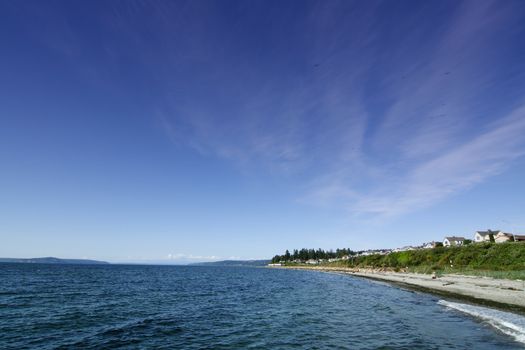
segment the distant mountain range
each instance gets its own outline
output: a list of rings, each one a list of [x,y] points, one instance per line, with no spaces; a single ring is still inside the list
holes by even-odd
[[[62,259],[54,257],[42,257],[40,258],[0,258],[0,263],[29,263],[52,264],[71,264],[92,265],[109,264],[108,262],[102,261],[83,259]]]
[[[254,267],[261,266],[265,266],[270,263],[270,260],[223,260],[225,261],[208,262],[204,262],[191,264],[191,265],[208,266],[249,266]]]

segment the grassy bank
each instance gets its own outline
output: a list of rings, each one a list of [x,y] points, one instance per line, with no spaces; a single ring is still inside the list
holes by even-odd
[[[325,266],[334,266],[358,268],[384,268],[396,271],[406,270],[411,272],[428,273],[434,272],[441,273],[458,273],[499,278],[518,279],[525,279],[525,242],[512,242],[499,244],[487,243],[473,244],[456,247],[439,247],[432,249],[425,249],[391,253],[387,255],[375,255],[351,257],[349,260],[326,263]]]

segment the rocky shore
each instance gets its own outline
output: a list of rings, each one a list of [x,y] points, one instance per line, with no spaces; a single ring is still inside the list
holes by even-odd
[[[450,274],[437,277],[432,275],[403,272],[393,272],[384,270],[372,269],[358,269],[335,267],[311,266],[294,266],[284,268],[313,270],[326,272],[339,273],[388,282],[413,288],[428,292],[445,295],[457,296],[480,303],[503,307],[512,309],[516,311],[525,312],[525,281],[519,280],[515,280],[497,279],[485,277]]]

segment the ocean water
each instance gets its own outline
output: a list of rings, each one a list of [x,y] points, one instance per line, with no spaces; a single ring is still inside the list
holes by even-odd
[[[25,264],[0,264],[0,349],[287,349],[518,349],[524,347],[523,337],[525,325],[523,316],[437,298],[431,295],[395,288],[388,285],[350,276],[309,271],[257,268],[188,266],[88,266]]]

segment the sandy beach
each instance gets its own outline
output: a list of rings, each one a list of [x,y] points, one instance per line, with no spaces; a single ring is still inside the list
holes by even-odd
[[[377,280],[384,281],[411,287],[433,293],[442,294],[455,295],[485,304],[497,305],[525,312],[525,281],[519,280],[515,280],[497,279],[485,277],[461,275],[449,274],[433,279],[431,275],[422,274],[383,271],[368,269],[359,269],[311,266],[296,266],[289,268],[298,269],[304,269],[347,274]]]

